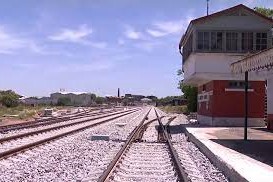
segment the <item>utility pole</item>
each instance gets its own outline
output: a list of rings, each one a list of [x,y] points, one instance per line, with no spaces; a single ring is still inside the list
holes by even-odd
[[[209,14],[209,0],[207,0],[207,17]]]
[[[245,74],[245,116],[244,131],[244,140],[246,141],[248,137],[247,136],[248,119],[248,83],[249,85],[248,80],[248,71],[246,71]]]

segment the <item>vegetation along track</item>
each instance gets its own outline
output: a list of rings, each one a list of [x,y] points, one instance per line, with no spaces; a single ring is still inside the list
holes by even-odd
[[[144,142],[140,139],[145,131],[142,129],[148,126],[151,122],[144,123],[145,119],[135,128],[124,145],[120,150],[104,172],[99,179],[99,182],[110,181],[148,181],[155,182],[180,181],[187,181],[188,179],[182,167],[173,147],[168,135],[163,126],[161,122],[161,118],[156,113],[159,124],[159,130],[157,131],[162,131],[164,136],[164,141]]]
[[[101,116],[79,123],[75,124],[71,126],[61,127],[56,128],[46,131],[35,131],[35,132],[30,134],[30,135],[16,137],[12,139],[8,139],[7,141],[3,141],[0,145],[0,159],[9,157],[10,156],[29,149],[42,144],[50,141],[82,130],[99,125],[100,124],[108,122],[126,115],[130,114],[134,112],[139,111],[139,109],[133,109],[129,110],[120,112],[112,113],[105,116]]]
[[[93,109],[91,110],[73,114],[65,115],[66,116],[53,117],[38,119],[34,121],[27,122],[15,124],[3,126],[0,126],[0,133],[2,133],[15,130],[23,129],[27,128],[36,127],[40,126],[53,124],[69,120],[77,118],[82,118],[88,116],[97,115],[95,114],[98,114],[93,111],[98,111],[101,109]],[[103,113],[112,112],[110,111],[106,111],[104,112],[100,112]]]

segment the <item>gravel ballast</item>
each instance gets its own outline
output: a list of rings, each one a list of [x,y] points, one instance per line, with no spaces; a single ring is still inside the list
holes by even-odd
[[[0,181],[72,181],[81,180],[93,174],[96,177],[100,176],[100,172],[104,170],[122,145],[127,137],[135,126],[139,123],[141,119],[147,111],[147,108],[137,112],[98,126],[93,128],[82,131],[51,142],[18,155],[0,161]],[[110,141],[91,141],[90,137],[95,134],[102,134],[110,136]],[[124,127],[117,126],[115,123],[122,123],[127,123]],[[99,168],[103,168],[100,171]]]

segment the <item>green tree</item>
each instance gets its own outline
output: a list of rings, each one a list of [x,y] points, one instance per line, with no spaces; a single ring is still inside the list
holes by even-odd
[[[254,7],[254,10],[270,18],[273,18],[273,9],[262,7]]]
[[[96,102],[98,104],[102,104],[106,102],[106,98],[102,97],[98,97],[100,96],[96,97],[95,103]]]
[[[19,98],[21,97],[20,95],[11,90],[6,90],[8,91],[0,91],[0,104],[1,102],[4,106],[9,107],[14,107],[18,106],[19,102]]]
[[[184,84],[182,78],[179,82],[179,87],[177,88],[181,89],[181,90],[184,94],[184,98],[187,99],[187,108],[188,112],[196,112],[197,110],[197,99],[198,91],[197,87],[192,86]],[[183,73],[181,69],[180,68],[177,72],[177,75],[182,77]]]
[[[96,100],[96,95],[92,93],[91,95],[90,93],[91,100],[94,101]]]
[[[181,89],[184,94],[184,98],[187,99],[187,106],[188,112],[197,112],[197,91],[198,93],[197,87],[195,87],[187,85],[182,84],[182,88]]]
[[[162,106],[171,105],[174,99],[185,98],[182,96],[169,96],[165,97],[158,99],[157,100],[158,105]]]

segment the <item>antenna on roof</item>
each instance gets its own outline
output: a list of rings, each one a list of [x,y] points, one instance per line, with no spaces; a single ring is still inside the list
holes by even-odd
[[[207,0],[207,17],[209,14],[209,0]]]

